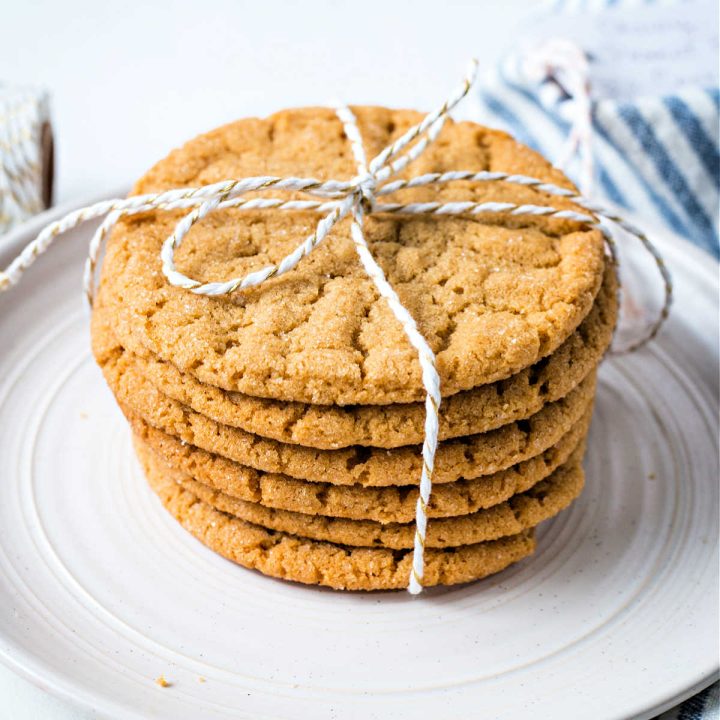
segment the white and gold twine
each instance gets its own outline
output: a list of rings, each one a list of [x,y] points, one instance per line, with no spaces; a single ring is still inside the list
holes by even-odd
[[[205,296],[220,296],[262,284],[266,279],[289,272],[326,237],[338,221],[351,217],[351,236],[362,266],[402,326],[409,341],[417,351],[422,371],[426,413],[412,567],[408,584],[409,593],[421,593],[424,570],[424,551],[434,464],[438,441],[439,408],[441,403],[440,378],[437,371],[435,355],[370,252],[362,229],[365,215],[379,213],[438,215],[478,215],[486,213],[506,213],[516,216],[540,216],[573,220],[600,229],[614,258],[613,225],[617,225],[640,241],[656,261],[665,286],[665,301],[659,317],[646,336],[625,350],[633,350],[656,335],[669,310],[673,294],[670,276],[654,246],[643,233],[614,214],[567,189],[528,176],[498,172],[455,171],[425,174],[407,179],[392,179],[434,142],[450,112],[467,94],[476,76],[477,64],[474,60],[462,84],[448,100],[368,162],[354,113],[346,106],[335,109],[352,149],[359,173],[350,180],[320,181],[312,178],[263,176],[233,179],[201,187],[180,189],[100,202],[75,211],[45,227],[0,274],[0,292],[18,283],[24,272],[64,232],[88,220],[106,216],[91,240],[84,278],[85,295],[92,306],[97,259],[106,236],[120,218],[152,210],[191,209],[166,240],[161,248],[162,271],[170,284]],[[181,273],[174,264],[174,254],[191,228],[213,210],[231,208],[250,210],[314,211],[322,214],[314,232],[280,262],[227,281],[202,283]],[[444,184],[461,180],[475,182],[503,182],[530,187],[552,196],[566,198],[588,211],[560,210],[547,205],[504,202],[468,202],[380,203],[378,199],[402,189]],[[248,193],[273,188],[280,191],[302,191],[320,200],[292,200],[242,197]]]
[[[562,38],[553,38],[532,49],[524,58],[523,67],[529,78],[543,87],[543,91],[555,94],[561,93],[570,99],[571,124],[567,139],[555,163],[558,168],[565,169],[573,158],[576,154],[580,160],[578,182],[582,194],[588,196],[592,194],[594,174],[592,104],[590,90],[590,69],[587,55],[577,44]]]

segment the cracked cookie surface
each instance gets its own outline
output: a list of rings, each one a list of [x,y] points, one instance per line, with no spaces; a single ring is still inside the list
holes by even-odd
[[[419,446],[413,445],[390,449],[357,446],[333,450],[322,450],[287,444],[248,433],[240,429],[218,423],[159,392],[155,386],[134,370],[122,348],[116,344],[100,348],[98,336],[93,334],[95,355],[107,382],[126,416],[137,415],[151,425],[192,445],[265,472],[282,473],[299,479],[348,485],[360,484],[366,486],[411,485],[419,482],[422,458]],[[529,418],[505,425],[493,431],[440,442],[436,453],[433,483],[438,484],[490,474],[538,454],[553,445],[575,425],[593,403],[596,374],[594,370],[565,397],[547,405]]]
[[[126,351],[131,365],[163,393],[220,423],[240,428],[248,432],[287,443],[328,450],[357,444],[389,448],[423,442],[425,410],[424,403],[364,406],[324,406],[264,399],[238,393],[232,393],[201,383],[188,373],[182,373],[172,365],[149,353],[142,356]],[[505,380],[480,386],[446,398],[441,405],[439,438],[443,440],[488,431],[535,413],[545,404],[565,396],[595,367],[610,343],[617,315],[616,280],[613,268],[608,264],[603,284],[591,311],[578,328],[553,354]],[[112,335],[112,317],[105,306],[96,305],[93,332]]]
[[[253,396],[322,404],[381,404],[419,402],[424,396],[416,353],[358,261],[345,222],[292,271],[257,288],[221,298],[202,297],[169,285],[161,273],[159,248],[181,216],[178,212],[154,212],[121,221],[110,239],[102,269],[99,297],[112,310],[115,329],[126,348],[141,355],[144,349],[207,384]],[[601,233],[571,221],[496,215],[442,217],[377,215],[367,218],[366,233],[371,250],[437,356],[444,396],[508,377],[558,349],[588,313],[601,283],[605,261]],[[268,118],[241,120],[194,139],[162,160],[135,185],[137,194],[252,175],[296,175],[343,179],[356,175],[350,148],[338,119],[327,109],[308,108],[281,112]],[[311,233],[319,217],[314,214],[229,210],[213,213],[192,230],[176,253],[180,270],[201,280],[224,280],[278,261]],[[519,172],[569,187],[567,179],[536,154],[505,135],[473,124],[448,122],[434,145],[406,170],[412,174],[459,169]],[[386,199],[397,202],[466,199],[536,203],[549,201],[538,190],[501,183],[459,183],[400,191]],[[419,113],[378,108],[355,108],[369,157],[423,116]],[[567,199],[551,198],[552,206],[570,208]]]

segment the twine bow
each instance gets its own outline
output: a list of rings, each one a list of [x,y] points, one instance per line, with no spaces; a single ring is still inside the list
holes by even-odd
[[[476,76],[477,64],[474,60],[460,88],[446,101],[368,162],[355,116],[347,106],[336,108],[357,165],[357,175],[349,181],[321,181],[312,178],[263,176],[234,179],[196,188],[185,188],[100,202],[73,212],[45,227],[0,276],[0,292],[16,284],[26,269],[43,253],[60,234],[90,219],[106,216],[91,240],[84,276],[85,295],[92,306],[97,258],[108,233],[121,217],[156,210],[191,209],[165,241],[161,249],[162,269],[169,283],[197,294],[219,296],[262,284],[267,279],[290,271],[319,244],[342,218],[351,217],[351,237],[362,265],[418,352],[425,394],[426,415],[422,451],[423,462],[416,511],[416,529],[408,590],[415,595],[422,590],[427,513],[438,437],[439,409],[441,402],[440,381],[433,352],[372,255],[364,237],[363,224],[366,214],[381,213],[435,215],[478,215],[486,213],[507,213],[514,216],[539,216],[570,219],[599,229],[605,238],[612,261],[616,263],[613,223],[638,239],[654,258],[665,285],[665,301],[659,316],[647,335],[625,351],[634,350],[655,336],[668,313],[672,297],[671,279],[657,250],[641,231],[608,211],[567,189],[529,176],[499,172],[450,171],[392,180],[437,138],[451,110],[466,96]],[[215,210],[232,208],[250,210],[314,211],[323,214],[313,233],[278,263],[226,281],[203,283],[184,274],[175,267],[174,254],[193,225]],[[444,184],[460,180],[475,182],[503,182],[529,187],[550,195],[569,199],[589,213],[557,209],[547,205],[465,201],[409,203],[381,203],[378,199],[402,189]],[[302,191],[320,200],[287,200],[279,198],[244,198],[247,193],[271,189],[283,191]]]

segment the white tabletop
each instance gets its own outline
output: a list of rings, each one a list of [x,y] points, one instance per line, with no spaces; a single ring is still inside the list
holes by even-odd
[[[283,107],[326,103],[334,99],[428,110],[458,82],[471,55],[490,68],[501,49],[512,43],[512,28],[532,4],[532,0],[418,1],[365,0],[362,4],[339,0],[294,2],[227,0],[164,0],[156,2],[76,0],[23,2],[16,0],[0,9],[0,83],[40,85],[50,90],[57,147],[56,202],[80,201],[127,185],[167,151],[200,132],[244,115],[263,115]],[[98,716],[70,708],[0,666],[0,720],[76,720]]]

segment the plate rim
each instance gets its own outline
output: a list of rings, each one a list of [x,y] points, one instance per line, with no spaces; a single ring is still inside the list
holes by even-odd
[[[26,662],[8,652],[8,648],[0,647],[0,663],[13,672],[39,689],[66,702],[76,708],[92,712],[107,713],[120,720],[145,720],[146,716],[99,693],[95,694],[85,686],[68,680],[59,679],[55,674],[43,675],[40,663],[27,658]],[[92,195],[85,202],[74,200],[68,201],[50,208],[20,224],[0,237],[0,267],[4,267],[12,254],[17,252],[47,224],[78,208],[115,197],[126,197],[128,186],[124,186],[111,193],[105,192]],[[639,222],[640,226],[646,229],[651,238],[654,234],[670,239],[677,247],[669,246],[674,260],[688,267],[717,289],[720,285],[720,262],[710,253],[669,229],[655,227],[651,224]],[[637,713],[621,716],[635,720],[647,720],[679,704],[708,687],[720,677],[720,657],[713,668],[701,674],[694,684],[659,701]],[[624,216],[636,220],[634,214],[624,210]],[[81,268],[78,268],[78,292],[80,292],[80,280]],[[12,288],[7,295],[12,298]],[[623,209],[616,208],[621,214]]]

